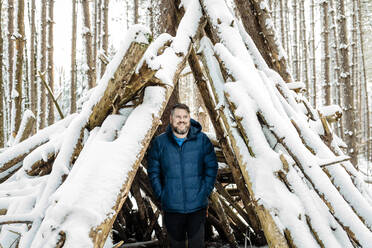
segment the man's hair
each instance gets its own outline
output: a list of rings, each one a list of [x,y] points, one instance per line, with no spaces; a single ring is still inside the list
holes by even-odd
[[[174,105],[171,109],[171,115],[175,114],[174,113],[174,110],[177,109],[182,109],[186,110],[190,115],[190,110],[188,106],[186,104],[180,103],[178,103]]]

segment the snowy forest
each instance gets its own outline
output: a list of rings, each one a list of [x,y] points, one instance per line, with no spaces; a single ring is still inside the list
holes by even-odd
[[[215,189],[210,196],[205,235],[207,247],[372,247],[372,139],[371,135],[372,87],[372,2],[367,0],[79,0],[0,0],[0,248],[57,247],[168,247],[167,235],[163,225],[161,204],[153,194],[147,174],[146,152],[153,138],[164,131],[169,122],[170,107],[179,101],[190,106],[192,118],[199,121],[214,145],[219,167]]]

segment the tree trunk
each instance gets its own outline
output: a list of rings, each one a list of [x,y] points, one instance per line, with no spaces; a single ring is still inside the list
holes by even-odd
[[[47,0],[42,0],[41,11],[41,54],[40,69],[41,73],[45,74],[46,73],[47,53],[47,46],[46,42],[47,32]],[[43,129],[45,126],[46,120],[45,122],[46,112],[46,90],[40,81],[40,102],[39,123],[39,129]]]
[[[14,0],[8,0],[8,91],[9,97],[10,99],[8,109],[9,109],[8,114],[8,120],[10,120],[13,118],[12,115],[12,105],[13,97],[12,95],[14,79],[13,80],[14,54],[14,42],[13,38],[14,28]]]
[[[37,112],[37,105],[38,101],[37,92],[36,75],[37,71],[36,66],[36,28],[35,15],[36,9],[35,0],[32,0],[31,5],[31,30],[30,51],[30,70],[31,100],[31,110],[35,116],[36,117],[38,113]],[[35,126],[35,131],[36,129],[36,124]]]
[[[315,108],[317,107],[317,94],[316,79],[316,75],[315,54],[315,20],[314,16],[315,0],[311,0],[310,9],[310,59],[310,69],[311,67],[310,73],[311,77],[312,93],[312,103]]]
[[[16,48],[17,54],[16,58],[15,79],[15,83],[13,92],[16,91],[16,94],[14,98],[14,104],[15,112],[14,123],[12,127],[12,134],[14,138],[17,133],[20,126],[22,115],[22,95],[23,73],[23,66],[24,46],[25,42],[24,19],[24,0],[18,0],[17,13],[17,29]]]
[[[54,14],[54,0],[49,0],[48,21],[48,71],[48,78],[47,76],[48,80],[49,87],[52,93],[54,93],[54,53],[53,36]],[[54,123],[54,107],[53,96],[50,94],[48,94],[48,125],[50,125]]]
[[[297,11],[297,0],[292,0],[292,12],[293,10],[292,17],[292,22],[293,28],[292,32],[293,36],[292,45],[293,67],[292,70],[293,75],[293,79],[296,81],[299,81],[299,65],[298,46],[298,36]]]
[[[363,78],[364,98],[366,108],[365,113],[366,111],[367,126],[366,124],[367,134],[367,159],[372,162],[372,144],[371,139],[370,118],[370,111],[368,94],[366,69],[364,51],[364,39],[363,35],[364,35],[362,23],[362,13],[361,8],[362,8],[360,0],[357,0],[358,10],[358,25],[360,45],[361,57],[363,73]]]
[[[138,0],[133,0],[134,6],[133,15],[134,13],[133,19],[134,17],[134,24],[138,24],[139,15],[138,12],[139,4]]]
[[[100,22],[98,20],[98,8],[99,10],[100,6],[98,6],[98,0],[94,0],[94,8],[93,25],[92,23],[93,29],[93,64],[96,69],[97,67],[97,52],[98,46],[97,42],[98,38],[97,33],[97,26],[100,26]]]
[[[4,133],[4,112],[5,114],[4,107],[3,103],[4,101],[4,91],[3,72],[3,39],[2,34],[3,30],[2,29],[3,25],[2,18],[0,18],[0,148],[3,148],[4,146],[4,142],[5,138]],[[0,1],[0,16],[2,16],[2,10],[3,4],[2,6],[2,1]]]
[[[344,0],[338,0],[337,3],[338,16],[337,19],[339,36],[340,44],[340,66],[341,64],[340,78],[339,82],[343,85],[343,92],[344,104],[343,108],[345,112],[344,125],[345,141],[348,146],[348,153],[351,157],[351,161],[354,166],[358,169],[357,162],[357,157],[355,125],[354,98],[354,88],[351,81],[350,76],[349,55],[346,18],[344,4]]]
[[[148,8],[150,19],[150,30],[153,35],[154,35],[155,29],[154,24],[155,26],[154,19],[154,0],[150,0],[150,6]]]
[[[304,82],[306,86],[306,93],[307,99],[309,96],[309,88],[310,90],[308,71],[308,50],[306,32],[307,34],[307,29],[305,17],[304,1],[300,1],[300,28],[301,26],[300,35],[300,39],[302,43],[302,70],[303,74],[302,79]]]
[[[321,6],[320,8],[321,12],[320,14],[322,23],[321,24],[321,52],[322,50],[321,57],[321,73],[322,77],[323,95],[323,101],[324,105],[330,105],[331,103],[331,90],[329,70],[330,65],[329,64],[329,36],[328,13],[328,1],[323,1],[321,2]]]
[[[102,26],[103,30],[102,45],[102,49],[104,53],[105,56],[108,56],[108,16],[109,0],[104,0],[103,7],[103,24]],[[101,63],[101,78],[104,73],[106,69],[106,65],[105,63]]]
[[[332,48],[331,51],[331,63],[333,70],[330,74],[331,75],[332,75],[331,79],[333,80],[335,85],[334,90],[334,95],[333,100],[334,104],[336,104],[340,106],[342,106],[341,97],[341,86],[338,80],[339,80],[340,75],[340,71],[339,52],[338,53],[339,47],[338,38],[336,30],[336,12],[333,0],[329,0],[329,5],[331,9],[329,13],[330,19],[331,30],[330,43]],[[343,138],[343,123],[341,119],[337,124],[335,132],[336,130],[337,135]]]
[[[171,34],[169,35],[176,36],[176,27],[178,27],[179,20],[177,18],[177,7],[180,1],[178,0],[177,1],[161,0],[160,6],[160,10],[162,14],[160,18],[160,31],[161,33],[165,32]],[[162,124],[158,128],[155,135],[159,135],[165,131],[169,123],[169,118],[171,111],[171,107],[180,101],[179,94],[179,84],[177,83],[174,89],[164,112],[161,119]]]
[[[102,39],[102,35],[101,37],[102,31],[101,33],[102,29],[103,22],[102,17],[103,19],[102,9],[102,0],[98,0],[98,5],[97,24],[96,22],[97,28],[97,50],[100,50],[101,49]],[[98,51],[97,52],[97,57],[98,55]]]
[[[263,0],[254,1],[234,0],[235,3],[238,9],[245,29],[249,34],[253,40],[255,44],[261,53],[268,66],[278,72],[286,82],[291,82],[292,79],[287,66],[287,62],[285,57],[285,53],[275,32],[275,29],[271,21],[272,21],[267,8],[261,6],[266,6]],[[267,25],[268,22],[271,25]]]
[[[82,0],[83,14],[84,23],[83,32],[83,36],[85,40],[86,63],[88,67],[87,73],[88,79],[88,88],[90,89],[94,87],[96,83],[95,66],[93,63],[92,41],[92,36],[90,18],[89,4],[89,0]]]
[[[285,33],[284,29],[285,31],[284,24],[284,7],[283,0],[279,0],[280,12],[280,34],[282,46],[284,49],[285,45]]]
[[[77,23],[77,13],[76,8],[77,3],[76,0],[72,0],[72,25],[71,54],[71,76],[70,97],[71,101],[70,106],[70,112],[71,114],[76,112],[76,88],[77,90],[76,83],[76,47]]]

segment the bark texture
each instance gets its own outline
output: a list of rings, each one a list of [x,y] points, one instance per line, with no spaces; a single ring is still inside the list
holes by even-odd
[[[24,51],[25,40],[24,19],[24,0],[18,0],[17,13],[17,31],[18,35],[16,39],[16,49],[17,53],[16,60],[15,77],[15,81],[14,90],[17,92],[15,97],[13,98],[14,102],[15,112],[15,119],[14,126],[12,132],[13,137],[15,137],[19,129],[21,121],[22,115],[22,95],[23,73]]]
[[[77,14],[76,7],[77,3],[76,0],[72,0],[72,29],[71,50],[71,76],[70,97],[70,102],[71,100],[70,107],[70,113],[75,113],[76,111],[76,88],[77,90],[76,83],[77,76],[76,73],[77,73],[76,66],[76,50],[77,20]]]
[[[347,28],[345,12],[344,0],[338,0],[337,3],[338,16],[337,20],[339,37],[340,43],[340,64],[341,68],[339,81],[343,86],[344,107],[343,105],[345,118],[344,121],[344,135],[346,143],[348,146],[348,153],[351,157],[351,161],[353,165],[357,167],[357,152],[356,141],[355,118],[354,95],[354,90],[352,82],[350,76],[350,71],[349,50],[347,32]]]
[[[47,77],[48,85],[52,94],[48,94],[48,125],[50,125],[54,123],[54,103],[53,99],[54,89],[54,49],[53,36],[54,14],[54,0],[49,0],[48,17],[48,62]]]
[[[47,0],[42,0],[41,7],[41,52],[40,69],[41,73],[45,74],[47,69],[47,15]],[[40,103],[39,124],[39,129],[43,129],[45,127],[46,119],[46,90],[40,81]]]
[[[96,82],[95,66],[93,62],[93,56],[92,35],[90,17],[90,12],[89,1],[87,0],[82,0],[83,15],[84,23],[83,32],[83,36],[85,41],[85,45],[86,61],[88,68],[87,72],[88,80],[88,87],[89,89],[93,88],[96,84],[95,80]]]

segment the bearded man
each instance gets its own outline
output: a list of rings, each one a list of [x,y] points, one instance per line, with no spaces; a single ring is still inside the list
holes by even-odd
[[[201,125],[196,121],[190,118],[190,111],[188,106],[184,104],[177,104],[171,108],[170,123],[167,128],[166,132],[156,137],[153,141],[147,156],[148,166],[148,174],[155,196],[160,200],[162,209],[164,213],[164,221],[171,247],[186,247],[186,238],[190,248],[204,247],[204,227],[206,216],[206,210],[209,196],[213,190],[218,168],[216,156],[213,146],[209,139],[205,134],[201,132]]]

